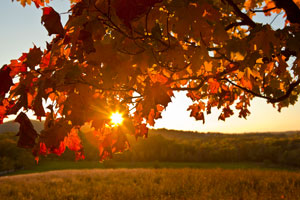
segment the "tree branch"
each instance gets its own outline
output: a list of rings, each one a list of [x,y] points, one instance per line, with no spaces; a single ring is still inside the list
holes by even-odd
[[[190,88],[192,87],[178,87],[170,88],[171,90],[180,91],[196,91],[198,90],[203,86],[207,79],[207,77],[201,81],[198,86],[194,87]]]
[[[235,3],[231,0],[225,0],[234,10],[237,15],[242,18],[242,22],[246,25],[248,25],[252,28],[253,28],[257,25],[256,24],[255,22],[251,20],[251,18],[241,11]]]
[[[271,98],[264,96],[260,94],[256,93],[249,89],[241,86],[235,83],[227,78],[223,78],[222,80],[224,80],[228,82],[238,88],[244,91],[253,95],[254,96],[262,98],[269,100],[271,99]]]
[[[277,103],[282,101],[288,98],[296,86],[297,87],[300,83],[300,79],[297,80],[297,81],[290,84],[288,89],[286,93],[282,96],[277,98],[273,98],[261,95],[261,94],[256,93],[253,91],[239,85],[238,85],[232,81],[226,78],[223,78],[223,80],[225,80],[236,87],[240,88],[240,89],[257,97],[263,98],[268,100],[271,103]]]
[[[292,23],[296,23],[300,24],[300,10],[296,4],[295,4],[293,0],[273,0],[275,3],[277,8],[281,8],[284,9],[287,15],[287,19]]]
[[[300,79],[298,79],[298,80],[290,84],[288,89],[285,95],[282,96],[278,98],[272,99],[269,101],[272,103],[276,103],[284,100],[288,98],[296,86],[297,87],[300,83]]]
[[[225,29],[225,31],[227,31],[234,27],[244,25],[248,25],[243,21],[239,22],[235,22],[226,26]]]
[[[254,10],[250,9],[251,12],[255,13],[260,12],[264,12],[262,13],[268,12],[272,10],[277,9],[277,7],[272,7],[274,8],[271,8],[263,10]]]

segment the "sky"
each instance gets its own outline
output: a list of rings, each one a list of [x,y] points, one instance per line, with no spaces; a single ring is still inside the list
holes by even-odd
[[[250,132],[271,132],[300,130],[300,102],[283,109],[280,113],[270,104],[267,104],[265,100],[257,98],[252,101],[249,109],[251,113],[247,120],[238,118],[238,112],[235,112],[235,115],[225,121],[217,120],[221,110],[212,109],[212,114],[205,116],[205,124],[200,121],[195,121],[187,110],[188,106],[192,104],[191,100],[187,98],[185,92],[176,92],[174,96],[166,109],[162,114],[162,119],[158,119],[154,128],[162,128],[203,132],[241,133]],[[5,64],[9,63],[11,59],[16,59],[20,57],[23,52],[27,52],[34,46],[45,48],[46,41],[51,41],[46,30],[41,24],[42,11],[33,5],[23,8],[19,2],[11,2],[11,0],[1,0],[0,7],[0,67]],[[50,5],[59,13],[63,13],[69,9],[68,0],[54,0]],[[279,17],[271,24],[276,28],[283,27]],[[274,16],[265,19],[259,16],[255,20],[262,20],[265,22],[271,22],[274,18]],[[68,16],[65,14],[61,14],[62,22],[65,23]],[[10,117],[8,120],[14,119]],[[29,114],[34,119],[36,118]]]

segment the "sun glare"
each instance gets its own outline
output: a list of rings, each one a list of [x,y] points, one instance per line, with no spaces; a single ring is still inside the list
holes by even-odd
[[[113,125],[118,125],[122,124],[123,120],[122,114],[121,114],[117,112],[116,113],[112,113],[111,118],[110,116],[111,122]]]

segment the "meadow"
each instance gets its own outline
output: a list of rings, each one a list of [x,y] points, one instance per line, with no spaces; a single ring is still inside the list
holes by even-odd
[[[231,162],[224,162],[226,163],[218,162],[205,162],[201,163],[189,162],[161,162],[157,161],[153,162],[123,162],[111,160],[107,160],[101,163],[98,161],[88,161],[84,160],[75,162],[76,161],[52,160],[42,160],[39,164],[35,164],[35,165],[28,168],[18,170],[5,174],[10,176],[14,175],[23,174],[37,173],[58,170],[75,169],[79,170],[84,169],[136,169],[140,168],[149,169],[179,169],[183,168],[206,169],[240,169],[238,170],[246,169],[269,170],[273,170],[280,171],[284,170],[289,171],[299,172],[299,168],[295,168],[287,166],[260,163],[246,162],[237,162],[239,163]]]
[[[151,131],[149,139],[141,139],[129,138],[132,145],[130,150],[116,155],[111,159],[101,163],[97,160],[98,150],[92,146],[86,145],[86,160],[74,162],[74,153],[68,150],[61,156],[50,155],[41,158],[37,166],[30,152],[16,147],[16,134],[0,134],[0,170],[7,170],[14,169],[13,173],[7,173],[0,177],[0,199],[83,199],[162,199],[245,200],[251,199],[274,200],[279,199],[300,200],[300,162],[299,158],[300,146],[300,132],[286,133],[242,134],[236,135],[212,133],[204,134],[163,130]]]
[[[64,170],[30,174],[0,177],[0,193],[1,199],[11,200],[20,199],[45,199],[49,200],[54,199],[108,199],[112,200],[123,199],[179,199],[218,200],[222,199],[239,200],[257,199],[266,200],[286,199],[293,200],[300,200],[300,173],[296,172],[282,171],[267,171],[250,169],[246,170],[210,169],[186,169],[102,169],[80,170]]]

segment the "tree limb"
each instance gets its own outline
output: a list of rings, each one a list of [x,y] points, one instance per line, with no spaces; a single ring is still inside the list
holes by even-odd
[[[242,22],[247,25],[248,25],[252,28],[253,28],[257,25],[256,24],[254,21],[253,22],[251,18],[241,11],[235,3],[231,0],[225,0],[234,10],[237,15],[242,18]]]
[[[272,99],[269,101],[272,103],[276,103],[284,100],[288,98],[296,86],[297,87],[300,83],[300,79],[298,79],[298,80],[290,84],[288,89],[285,95],[282,96],[278,98]]]
[[[262,13],[268,12],[272,10],[277,9],[277,7],[272,7],[274,8],[271,8],[263,10],[254,10],[250,9],[251,12],[255,13],[260,12],[264,12]]]
[[[277,98],[273,98],[261,95],[261,94],[256,93],[253,91],[241,86],[226,78],[223,78],[223,80],[225,80],[236,87],[240,88],[240,89],[257,97],[263,98],[268,100],[271,103],[277,103],[282,101],[288,98],[296,86],[297,87],[300,83],[300,79],[297,80],[297,81],[290,84],[288,89],[286,93],[282,96]]]
[[[292,23],[296,23],[300,24],[300,10],[296,4],[295,4],[293,0],[273,0],[275,3],[277,8],[281,8],[285,10],[287,17],[288,20]]]
[[[239,22],[235,22],[226,26],[225,29],[225,31],[227,31],[234,27],[244,25],[248,25],[243,21]]]

